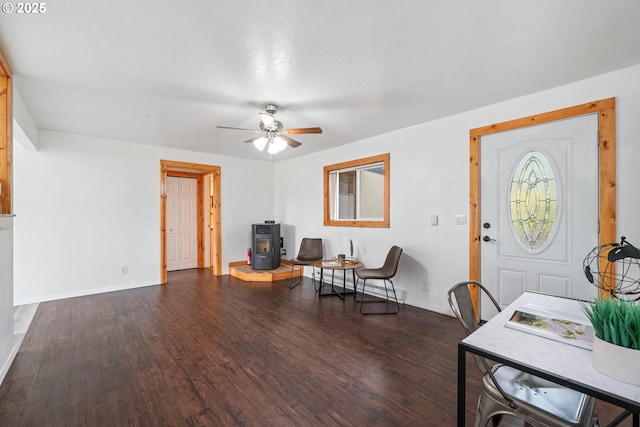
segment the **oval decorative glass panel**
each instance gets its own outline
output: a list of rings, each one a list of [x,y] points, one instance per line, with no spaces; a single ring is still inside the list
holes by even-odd
[[[511,182],[509,207],[514,233],[522,245],[530,251],[540,251],[549,243],[557,224],[558,214],[558,185],[552,164],[544,154],[538,151],[533,150],[524,154],[520,159],[511,177]]]

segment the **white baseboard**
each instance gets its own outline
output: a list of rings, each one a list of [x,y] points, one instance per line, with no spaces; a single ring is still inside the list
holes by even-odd
[[[118,291],[150,286],[159,285],[159,282],[142,282],[142,283],[119,285],[101,288],[96,288],[60,294],[47,295],[43,296],[13,301],[15,306],[31,304],[57,300],[104,293]]]
[[[18,306],[14,307],[14,327],[13,346],[7,358],[0,369],[0,385],[2,383],[20,349],[22,343],[38,308],[38,304]]]
[[[18,337],[14,335],[14,341],[13,346],[7,358],[2,365],[0,372],[0,384],[2,384],[16,356],[20,345],[23,339],[18,339]]]

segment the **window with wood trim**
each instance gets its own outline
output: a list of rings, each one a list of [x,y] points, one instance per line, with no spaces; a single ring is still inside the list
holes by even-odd
[[[389,228],[389,153],[386,154],[325,166],[324,171],[324,224],[332,226],[363,227],[374,227]]]

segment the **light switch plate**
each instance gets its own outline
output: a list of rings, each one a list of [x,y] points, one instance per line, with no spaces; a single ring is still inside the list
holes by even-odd
[[[436,215],[431,215],[430,222],[431,225],[433,226],[437,226],[438,224],[438,216]]]
[[[466,215],[464,214],[459,214],[461,215],[456,215],[456,225],[466,225]]]

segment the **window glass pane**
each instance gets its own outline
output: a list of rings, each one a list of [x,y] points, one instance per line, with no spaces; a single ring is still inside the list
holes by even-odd
[[[556,227],[558,216],[558,195],[556,175],[551,163],[544,154],[538,151],[531,151],[523,155],[513,173],[510,185],[510,215],[515,235],[523,246],[530,251],[537,251],[542,249],[548,244]]]
[[[384,166],[377,166],[369,168],[360,171],[360,196],[359,200],[360,204],[360,219],[382,219],[384,216]]]
[[[337,179],[338,173],[333,172],[328,175],[329,179],[329,191],[330,193],[329,202],[330,215],[332,219],[337,216],[336,212],[337,202]]]
[[[338,186],[339,190],[338,211],[338,219],[356,219],[356,171],[350,171],[348,172],[342,172],[338,174]]]

